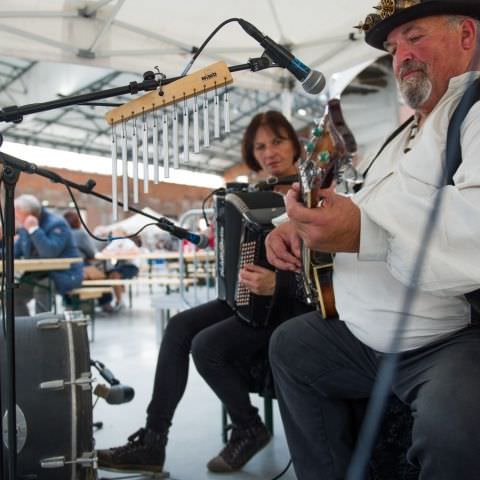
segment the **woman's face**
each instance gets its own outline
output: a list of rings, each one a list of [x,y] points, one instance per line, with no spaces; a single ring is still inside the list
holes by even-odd
[[[282,177],[296,173],[296,169],[294,165],[295,148],[292,142],[288,137],[286,131],[280,131],[281,136],[277,136],[268,126],[260,126],[257,131],[254,139],[253,152],[255,158],[265,173],[270,176]]]

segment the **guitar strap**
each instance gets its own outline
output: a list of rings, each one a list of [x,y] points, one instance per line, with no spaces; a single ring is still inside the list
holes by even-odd
[[[368,172],[378,157],[390,142],[406,128],[413,120],[414,116],[412,115],[403,123],[388,137],[380,148],[377,153],[370,162],[368,166],[363,173],[363,177],[365,178]],[[361,190],[362,184],[360,184],[356,186],[354,188],[355,193]]]

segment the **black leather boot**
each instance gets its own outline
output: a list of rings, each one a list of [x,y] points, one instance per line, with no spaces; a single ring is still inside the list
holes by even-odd
[[[232,472],[240,469],[258,452],[267,445],[270,439],[270,433],[258,417],[254,422],[244,425],[233,425],[230,438],[225,446],[219,454],[208,462],[207,467],[211,472],[222,473]]]
[[[99,468],[103,468],[123,471],[128,472],[162,472],[165,459],[165,449],[167,441],[167,433],[159,433],[149,429],[141,428],[129,437],[127,445],[109,449],[97,451],[98,461]]]

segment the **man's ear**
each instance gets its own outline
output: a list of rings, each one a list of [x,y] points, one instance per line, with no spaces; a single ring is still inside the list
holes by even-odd
[[[462,47],[466,50],[470,50],[476,47],[478,42],[477,37],[480,33],[477,27],[477,24],[474,19],[470,18],[465,18],[461,24],[461,36],[462,34],[461,41]]]

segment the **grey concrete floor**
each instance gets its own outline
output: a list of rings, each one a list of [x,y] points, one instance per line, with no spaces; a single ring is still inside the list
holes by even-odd
[[[90,346],[92,359],[99,360],[112,370],[117,378],[135,389],[135,397],[131,402],[120,405],[110,405],[100,398],[94,409],[94,421],[103,421],[103,428],[95,433],[96,448],[105,448],[125,444],[128,436],[144,425],[146,407],[150,398],[158,349],[161,336],[161,325],[159,311],[152,308],[152,299],[161,303],[163,298],[170,299],[158,287],[152,296],[147,290],[133,292],[133,308],[124,310],[110,317],[97,317],[95,321],[95,339]],[[167,450],[165,469],[173,480],[209,480],[221,478],[236,480],[271,480],[285,468],[290,458],[276,402],[274,406],[274,425],[275,433],[270,444],[250,461],[242,471],[226,475],[211,474],[206,468],[207,461],[222,449],[221,426],[221,404],[191,364],[188,383],[186,392],[178,407],[171,430]],[[296,477],[291,466],[281,478],[285,480],[294,480]],[[99,478],[120,478],[116,473],[99,471]],[[263,399],[252,394],[253,401],[263,413]],[[100,377],[93,368],[94,375],[101,381]]]

